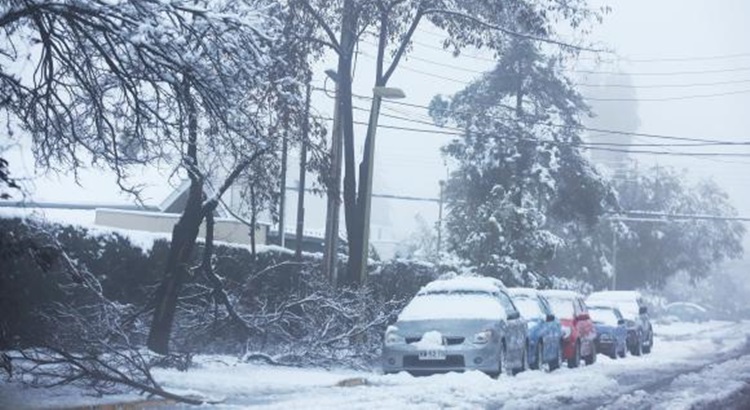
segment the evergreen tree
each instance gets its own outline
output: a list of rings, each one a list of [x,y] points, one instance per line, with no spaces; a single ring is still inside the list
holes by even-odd
[[[454,141],[444,149],[445,153],[460,164],[448,180],[446,191],[448,214],[446,222],[449,248],[476,268],[480,273],[497,277],[510,285],[544,286],[545,265],[564,242],[559,233],[551,230],[551,220],[555,220],[557,225],[568,222],[594,225],[610,200],[608,185],[595,171],[582,154],[579,144],[580,117],[588,113],[587,107],[568,79],[561,74],[560,59],[543,55],[539,49],[529,41],[515,40],[510,42],[494,69],[449,99],[438,96],[431,103],[431,114],[438,124],[457,126],[465,132],[464,138]]]

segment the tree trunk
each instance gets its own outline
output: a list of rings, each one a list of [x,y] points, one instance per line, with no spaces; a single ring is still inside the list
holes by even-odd
[[[173,228],[169,254],[164,276],[156,292],[154,302],[155,311],[148,338],[147,347],[156,353],[167,354],[169,350],[169,342],[180,288],[187,274],[188,266],[204,215],[202,207],[204,181],[197,168],[197,135],[198,131],[197,116],[197,110],[191,92],[189,83],[185,80],[181,86],[181,95],[187,116],[188,122],[188,136],[186,158],[188,162],[188,174],[191,181],[185,208],[178,222]]]
[[[358,216],[357,208],[354,133],[351,75],[354,47],[356,40],[358,17],[353,0],[344,0],[343,6],[340,50],[337,73],[338,77],[337,83],[340,88],[342,131],[344,143],[344,171],[343,190],[345,218],[349,251],[350,257],[358,253],[358,243],[362,233],[358,228],[357,220]],[[348,273],[342,281],[343,284],[349,284],[356,283],[356,278],[351,277],[352,263],[350,258]]]
[[[156,292],[155,299],[156,303],[154,317],[152,322],[147,345],[152,351],[162,354],[167,354],[169,350],[169,342],[180,288],[187,274],[188,268],[193,250],[203,218],[202,207],[202,181],[194,178],[191,182],[188,199],[185,210],[173,229],[170,250],[165,271],[165,276]]]
[[[251,184],[250,190],[251,212],[251,230],[250,234],[251,244],[251,258],[254,263],[257,257],[256,242],[257,220],[257,211],[255,189]]]

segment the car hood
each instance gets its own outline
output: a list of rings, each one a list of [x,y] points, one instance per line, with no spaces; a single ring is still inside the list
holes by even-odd
[[[460,336],[469,337],[483,330],[496,328],[501,321],[492,321],[484,319],[461,319],[439,320],[431,319],[433,320],[399,321],[393,325],[398,329],[398,333],[404,337],[420,337],[427,332],[436,331],[446,336]]]

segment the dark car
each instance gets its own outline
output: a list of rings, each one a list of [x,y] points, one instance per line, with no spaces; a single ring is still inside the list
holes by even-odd
[[[594,306],[588,305],[589,314],[595,326],[597,334],[596,340],[597,352],[608,356],[613,359],[626,357],[628,349],[627,344],[627,337],[628,331],[626,322],[619,310],[620,309],[604,306]]]
[[[551,371],[560,367],[562,360],[562,332],[561,325],[555,316],[548,302],[537,290],[529,288],[511,288],[507,290],[523,318],[526,319],[528,328],[527,335],[529,345],[527,349],[528,353],[528,362],[531,369],[542,369],[546,364]]]
[[[459,276],[451,279],[434,281],[423,287],[401,312],[396,323],[388,327],[385,334],[382,361],[384,374],[405,371],[414,374],[427,374],[453,371],[480,370],[494,377],[502,373],[514,374],[527,368],[527,355],[526,322],[515,307],[501,282],[488,278]]]
[[[563,356],[568,362],[568,367],[573,368],[578,367],[582,358],[587,365],[594,364],[597,355],[595,342],[596,331],[583,300],[583,296],[576,292],[564,290],[545,290],[540,293],[547,299],[552,308],[554,313],[561,323],[563,336]]]
[[[709,313],[707,309],[697,304],[686,302],[676,302],[666,305],[662,314],[663,316],[671,318],[678,321],[689,322],[703,322],[709,320]]]
[[[631,354],[639,356],[643,353],[647,354],[651,352],[654,342],[653,328],[648,313],[648,309],[644,301],[639,292],[635,291],[603,291],[590,294],[585,302],[593,306],[606,306],[618,308],[625,319],[628,330],[628,348]]]

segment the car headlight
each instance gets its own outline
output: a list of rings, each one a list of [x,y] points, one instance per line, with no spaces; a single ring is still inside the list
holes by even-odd
[[[478,344],[487,344],[492,338],[493,333],[492,330],[485,330],[475,334],[473,339],[473,343]]]
[[[384,342],[386,346],[390,346],[394,345],[403,344],[406,342],[405,338],[397,333],[398,329],[394,327],[389,327],[386,332]]]
[[[562,326],[562,335],[564,339],[566,339],[570,337],[572,333],[572,328],[568,326]]]

